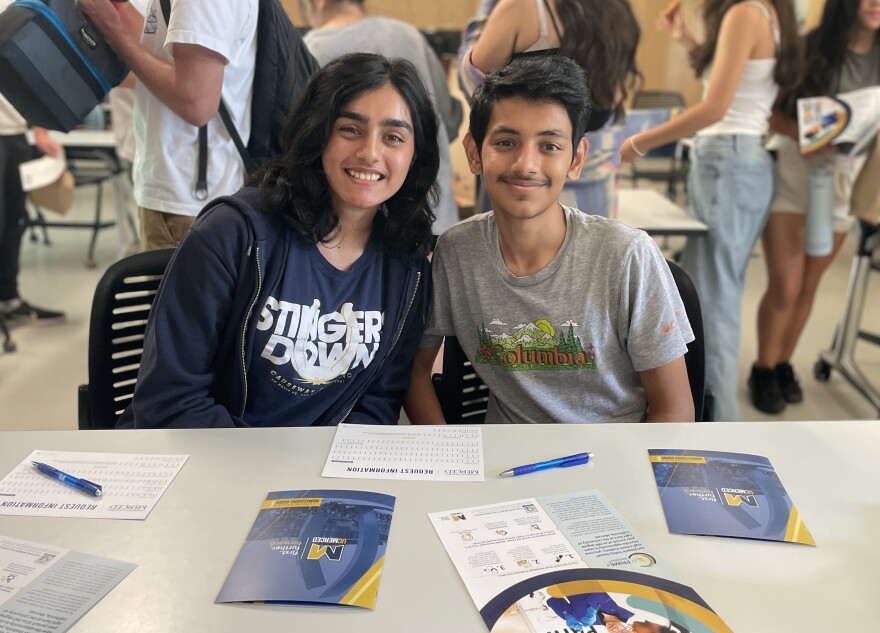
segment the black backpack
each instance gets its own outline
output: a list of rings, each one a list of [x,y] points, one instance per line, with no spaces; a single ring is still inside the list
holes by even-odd
[[[302,95],[310,77],[320,67],[305,45],[299,32],[293,24],[278,0],[258,0],[258,17],[256,39],[256,55],[251,112],[251,132],[246,148],[221,98],[219,113],[243,160],[247,173],[253,173],[266,159],[281,152],[281,133],[288,114]],[[196,197],[203,200],[207,195],[207,129],[204,125],[199,132],[199,172],[196,187]],[[166,26],[170,18],[170,0],[159,0]]]

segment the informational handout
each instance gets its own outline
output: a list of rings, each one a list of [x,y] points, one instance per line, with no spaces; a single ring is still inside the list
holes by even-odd
[[[370,479],[417,480],[473,482],[484,481],[484,469],[482,428],[469,426],[380,426],[349,424],[339,424],[322,475],[328,477]]]
[[[649,454],[662,504],[670,532],[680,534],[711,535],[797,543],[815,545],[813,538],[768,459],[761,456],[726,452],[676,449],[650,449]]]
[[[67,163],[63,149],[58,157],[45,156],[22,163],[19,166],[20,178],[23,191],[28,192],[47,186],[57,181],[65,171]]]
[[[622,627],[636,621],[717,633],[729,633],[729,629],[692,589],[665,579],[671,572],[597,490],[560,495],[523,499],[480,507],[460,508],[428,515],[489,630],[543,632],[589,630],[590,625],[603,625],[607,631],[630,630]]]
[[[823,96],[798,99],[797,106],[799,141],[801,154],[810,154],[828,145],[836,146],[842,153],[857,154],[876,136],[880,125],[880,87],[873,86],[833,96]]]
[[[366,491],[341,490],[300,490],[269,493],[215,602],[266,602],[276,604],[319,604],[333,606],[343,605],[375,609],[395,502],[393,496]]]
[[[132,571],[136,565],[13,538],[0,535],[0,630],[4,633],[59,633],[67,630]]]
[[[0,514],[54,517],[108,518],[115,519],[145,519],[188,459],[189,455],[159,455],[71,452],[35,450],[0,482]],[[102,496],[92,496],[37,471],[33,466],[33,462],[45,463],[63,472],[102,485]]]

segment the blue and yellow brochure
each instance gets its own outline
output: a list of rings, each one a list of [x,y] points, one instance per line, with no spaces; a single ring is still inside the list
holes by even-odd
[[[761,456],[725,452],[671,449],[650,449],[649,455],[670,533],[719,536],[788,542],[815,545],[813,538],[778,477],[769,460]]]
[[[215,602],[259,602],[277,604],[319,604],[355,606],[371,609],[375,607],[395,501],[394,496],[364,491],[342,490],[304,490],[269,493],[233,566]]]

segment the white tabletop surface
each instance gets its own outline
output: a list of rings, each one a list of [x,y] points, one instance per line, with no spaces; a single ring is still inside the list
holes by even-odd
[[[108,149],[115,149],[116,143],[112,131],[108,130],[75,129],[68,133],[56,131],[50,131],[48,135],[66,147]],[[33,144],[33,131],[27,130],[27,137],[29,142]]]
[[[859,624],[865,632],[876,630],[876,607],[880,586],[880,423],[868,422],[485,426],[485,483],[450,483],[323,479],[320,475],[335,429],[251,429],[161,431],[7,432],[0,434],[0,473],[6,474],[34,449],[186,454],[192,456],[145,522],[0,516],[0,534],[137,563],[138,567],[76,625],[74,631],[158,633],[300,631],[415,632],[485,632],[482,620],[426,516],[428,512],[580,490],[599,489],[662,559],[677,571],[677,580],[694,588],[736,633],[799,632],[836,629],[835,623]],[[268,491],[313,488],[367,489],[397,496],[377,610],[213,604]],[[650,448],[712,449],[768,456],[815,539],[817,546],[669,534],[646,452]],[[502,480],[496,474],[506,468],[584,450],[597,453],[592,464]]]
[[[66,147],[86,147],[90,148],[115,149],[115,138],[111,130],[97,130],[77,129],[65,134],[60,132],[50,131],[50,137],[56,140]]]
[[[633,227],[642,229],[650,234],[659,235],[696,235],[706,233],[708,228],[703,222],[691,216],[683,209],[664,196],[652,190],[646,189],[620,189],[618,201],[618,219]]]

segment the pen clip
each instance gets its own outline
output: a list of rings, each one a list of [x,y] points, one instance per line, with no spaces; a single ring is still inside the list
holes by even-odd
[[[559,466],[563,468],[587,463],[589,460],[589,456],[585,456],[576,459],[565,461]]]

